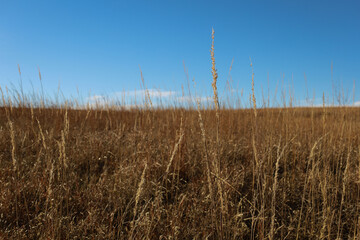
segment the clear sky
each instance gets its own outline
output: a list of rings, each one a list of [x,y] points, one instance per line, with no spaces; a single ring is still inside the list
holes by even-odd
[[[41,71],[43,87],[47,95],[52,96],[57,92],[58,84],[66,97],[78,97],[77,88],[84,99],[90,95],[113,95],[120,92],[132,93],[141,88],[140,64],[147,88],[165,92],[164,96],[171,91],[176,95],[181,96],[181,85],[187,86],[183,62],[188,70],[190,80],[195,79],[198,95],[211,96],[211,61],[210,57],[211,37],[211,29],[215,28],[215,57],[219,75],[218,86],[220,94],[224,91],[232,59],[234,59],[231,73],[234,87],[238,91],[243,89],[246,100],[251,89],[251,79],[250,56],[253,62],[255,77],[255,86],[257,97],[261,98],[262,87],[265,95],[270,91],[272,97],[275,92],[291,87],[295,97],[299,102],[312,97],[315,91],[315,99],[321,99],[323,91],[331,103],[334,87],[351,95],[355,81],[355,102],[360,100],[360,1],[335,1],[331,0],[301,1],[290,0],[276,1],[261,0],[247,1],[177,1],[173,0],[161,1],[90,1],[82,1],[14,0],[10,1],[0,0],[0,86],[19,85],[18,63],[20,65],[24,90],[30,92],[40,90],[38,67]],[[331,65],[333,61],[333,82],[331,78]],[[303,80],[306,73],[307,81]]]

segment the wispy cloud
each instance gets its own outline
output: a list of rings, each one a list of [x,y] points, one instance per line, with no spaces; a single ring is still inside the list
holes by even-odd
[[[180,96],[180,92],[166,90],[156,89],[149,89],[147,90],[135,90],[119,92],[115,92],[107,95],[95,95],[88,98],[87,97],[87,101],[90,106],[118,106],[122,108],[139,108],[144,107],[144,101],[148,92],[154,106],[169,106],[173,104],[188,105],[188,104],[192,105],[195,104],[196,106],[196,101],[198,101],[202,104],[208,105],[213,103],[212,97],[202,96],[195,97],[193,96]]]
[[[180,102],[198,101],[202,103],[207,102],[211,102],[212,100],[212,98],[210,97],[198,97],[184,96],[180,96],[182,97],[177,97],[176,100],[178,100]]]
[[[148,91],[149,96],[155,98],[167,98],[172,96],[176,96],[177,92],[158,89],[149,89],[147,90],[135,90],[119,92],[115,92],[107,95],[95,95],[87,98],[88,101],[105,100],[115,100],[123,97],[136,98],[142,98],[146,96],[146,95]]]
[[[354,102],[353,106],[355,106],[360,107],[360,101],[355,101],[357,102]]]
[[[169,97],[174,96],[178,93],[177,92],[158,89],[150,89],[146,90],[137,90],[121,92],[116,93],[117,95],[134,96],[132,97],[139,96],[144,96],[147,94],[146,91],[148,92],[150,97]]]
[[[176,99],[177,93],[176,91],[172,91],[159,89],[149,89],[147,90],[134,90],[119,92],[115,92],[105,95],[95,95],[87,98],[88,105],[93,106],[118,106],[122,108],[130,108],[143,107],[144,103],[143,102],[147,94],[148,94],[152,101],[154,105],[158,105],[158,101],[162,101],[160,105],[164,104],[165,106],[170,99]]]
[[[89,97],[88,96],[87,101],[101,101],[105,99],[105,96],[99,95],[95,95],[93,96]]]

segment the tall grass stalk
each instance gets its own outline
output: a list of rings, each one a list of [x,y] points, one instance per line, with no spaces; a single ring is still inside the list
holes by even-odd
[[[337,235],[337,239],[342,239],[342,222],[341,220],[343,208],[346,191],[346,187],[349,175],[348,176],[349,166],[349,160],[351,153],[352,150],[351,147],[349,147],[346,159],[345,169],[343,175],[343,179],[341,199],[339,212],[338,225]]]
[[[133,238],[137,220],[136,220],[138,204],[143,190],[143,186],[145,182],[145,176],[148,165],[147,161],[145,161],[144,169],[143,169],[138,187],[135,197],[135,205],[133,211],[133,219],[131,223],[131,228],[129,236],[129,240],[135,239]]]
[[[210,199],[213,201],[214,199],[212,182],[211,175],[211,167],[212,165],[209,158],[208,153],[208,146],[206,138],[206,133],[204,125],[201,111],[200,100],[196,98],[198,117],[198,121],[200,128],[201,132],[201,136],[204,150],[204,155],[206,168],[206,172],[208,185]]]
[[[140,66],[139,66],[141,77],[141,82],[142,82],[145,93],[145,105],[148,110],[150,106],[151,111],[152,109],[153,111],[153,105],[150,95],[149,91],[145,84],[145,82],[142,71]]]
[[[214,159],[214,163],[216,174],[217,176],[221,176],[221,162],[219,158],[219,147],[220,118],[220,110],[218,93],[217,86],[217,82],[218,76],[216,68],[216,64],[214,50],[214,44],[215,32],[213,28],[212,30],[212,42],[211,49],[210,53],[211,53],[212,68],[212,73],[213,79],[212,83],[213,93],[213,99],[215,107],[216,117],[216,143]],[[220,237],[222,240],[223,233],[223,229],[225,210],[223,192],[222,187],[222,183],[219,178],[216,178],[216,182],[218,190],[219,197],[220,203],[220,211],[221,209],[220,216]]]

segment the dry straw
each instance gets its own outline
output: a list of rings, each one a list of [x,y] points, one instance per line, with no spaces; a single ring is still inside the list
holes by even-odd
[[[143,186],[145,182],[145,176],[147,168],[147,161],[145,161],[145,164],[141,177],[136,194],[135,199],[135,205],[133,211],[133,219],[131,223],[131,230],[129,236],[129,240],[135,239],[133,237],[134,231],[136,227],[136,221],[137,209],[140,198],[141,195],[143,190]]]
[[[213,28],[212,31],[212,42],[211,49],[210,54],[211,52],[212,70],[212,74],[213,80],[212,84],[213,92],[214,95],[213,98],[215,106],[216,116],[216,145],[214,157],[214,163],[216,175],[220,177],[221,171],[219,156],[219,142],[220,120],[220,114],[219,109],[220,111],[217,86],[217,82],[218,76],[216,68],[215,56],[214,51],[214,44],[215,32]],[[220,180],[220,178],[216,178],[217,189],[218,191],[219,196],[221,213],[220,216],[220,225],[218,226],[220,233],[220,237],[222,240],[223,231],[223,227],[225,211],[224,198],[223,196],[222,183]]]
[[[15,134],[14,128],[13,126],[13,122],[9,120],[8,124],[9,124],[10,131],[11,143],[12,146],[11,151],[12,160],[14,173],[17,175],[18,173],[18,164],[15,152],[16,151]]]
[[[204,150],[205,160],[207,176],[208,185],[210,197],[210,199],[213,199],[213,190],[211,176],[211,166],[210,161],[208,155],[208,150],[206,138],[206,133],[205,129],[201,112],[200,102],[198,98],[196,100],[197,105],[198,117],[198,121],[200,126],[202,139]]]
[[[45,138],[45,137],[43,133],[41,125],[38,119],[36,119],[37,121],[40,133],[40,135],[44,149],[47,149]]]
[[[184,136],[183,123],[183,118],[181,118],[180,135],[178,142],[175,145],[172,153],[168,164],[165,172],[165,176],[167,176],[170,170],[170,168],[172,164],[177,151],[178,151],[178,149],[181,143]]]
[[[213,97],[216,111],[217,119],[219,118],[219,104],[217,86],[217,82],[218,76],[217,71],[215,65],[214,45],[214,36],[215,32],[213,28],[212,31],[212,42],[210,54],[211,52],[212,69],[211,67],[213,79],[212,86],[214,95]]]
[[[250,57],[250,65],[252,72],[252,80],[251,78],[252,84],[252,94],[251,98],[253,106],[254,118],[255,116],[254,123],[254,127],[252,137],[252,144],[254,155],[255,162],[255,166],[258,167],[259,162],[258,157],[256,145],[257,126],[257,110],[255,93],[254,86],[254,71],[252,62]]]
[[[314,161],[315,161],[314,157],[315,155],[315,151],[318,145],[325,136],[326,135],[322,136],[316,141],[311,149],[309,159],[309,163],[307,166],[305,174],[305,178],[304,187],[301,200],[301,205],[300,210],[299,217],[296,234],[296,240],[299,239],[300,227],[301,227],[302,219],[302,215],[304,207],[305,199],[306,194],[309,181],[312,173],[309,173],[310,164],[312,164],[313,167],[314,165]]]
[[[153,109],[153,105],[151,99],[149,91],[145,84],[145,83],[142,71],[140,65],[139,67],[141,75],[141,79],[143,86],[143,87],[145,91],[145,105],[148,110],[149,106],[150,106],[151,111]]]
[[[252,72],[252,76],[251,74],[252,78],[252,100],[254,113],[255,119],[257,116],[257,110],[255,94],[254,85],[254,73],[253,64],[251,60],[251,57],[250,60],[250,65]]]
[[[350,146],[348,149],[348,153],[347,155],[345,169],[343,175],[344,175],[343,178],[342,190],[340,206],[338,224],[337,239],[341,239],[342,227],[342,223],[341,219],[343,212],[342,213],[343,208],[346,191],[346,187],[349,176],[348,177],[349,165],[349,161],[352,150]]]
[[[275,166],[275,170],[273,186],[272,192],[271,211],[271,221],[269,238],[270,240],[274,239],[274,235],[275,217],[275,213],[276,193],[278,186],[278,175],[279,171],[280,161],[284,154],[285,150],[290,142],[294,140],[295,136],[288,144],[284,146],[280,154],[278,154]],[[280,149],[281,140],[281,136],[280,139],[278,149],[278,153]]]

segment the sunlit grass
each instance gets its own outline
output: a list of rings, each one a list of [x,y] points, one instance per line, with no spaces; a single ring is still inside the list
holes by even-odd
[[[207,98],[205,103],[196,94],[182,105],[155,105],[142,77],[145,94],[144,102],[129,108],[118,102],[92,102],[81,105],[75,100],[52,100],[40,95],[33,94],[27,95],[20,91],[2,90],[2,106],[0,110],[0,238],[9,239],[235,239],[360,239],[359,203],[360,163],[360,109],[353,107],[327,107],[324,94],[322,107],[293,107],[292,103],[276,108],[260,107],[254,91],[256,80],[252,71],[252,93],[249,98],[248,108],[226,107],[218,95],[214,47],[214,40],[211,48],[213,96]],[[228,97],[229,106],[239,100]],[[229,97],[233,93],[229,87]]]

